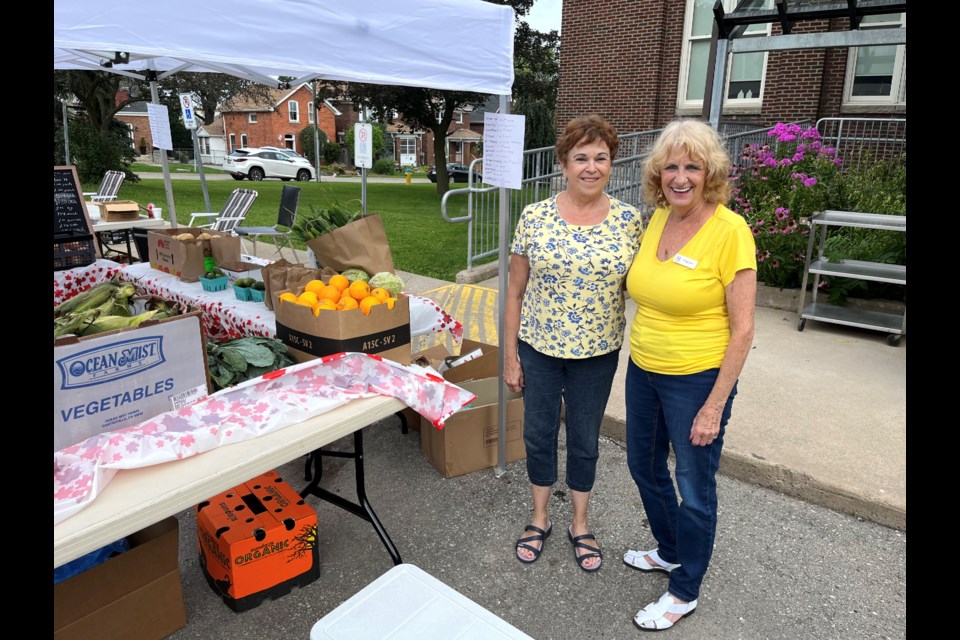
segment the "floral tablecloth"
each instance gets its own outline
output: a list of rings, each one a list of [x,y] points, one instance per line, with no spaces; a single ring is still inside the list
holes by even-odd
[[[166,412],[135,425],[100,434],[54,453],[54,525],[80,511],[94,500],[119,470],[137,468],[187,458],[221,446],[250,439],[297,423],[330,410],[355,399],[380,395],[398,398],[441,429],[448,417],[475,399],[475,395],[420,367],[403,365],[368,354],[342,353],[288,367],[210,395],[182,408]]]

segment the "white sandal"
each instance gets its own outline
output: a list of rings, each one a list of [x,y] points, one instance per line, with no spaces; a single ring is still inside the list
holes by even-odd
[[[646,551],[637,551],[630,549],[623,557],[623,562],[627,565],[645,572],[660,571],[668,573],[679,567],[680,564],[669,563],[660,558],[657,549]],[[645,560],[644,556],[649,556],[654,564],[650,564]]]
[[[668,591],[656,602],[649,604],[638,612],[634,618],[634,623],[639,629],[647,631],[656,631],[668,629],[676,624],[665,617],[666,613],[680,614],[682,619],[693,614],[697,606],[697,599],[683,604],[677,603]]]

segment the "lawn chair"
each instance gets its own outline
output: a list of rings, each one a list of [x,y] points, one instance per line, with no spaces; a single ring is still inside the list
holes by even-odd
[[[259,194],[255,189],[237,189],[233,190],[220,213],[199,212],[191,214],[191,218],[188,226],[209,229],[221,232],[225,232],[236,235],[236,228],[244,219]],[[212,222],[197,223],[196,221],[213,218]]]
[[[116,199],[119,190],[125,178],[125,173],[121,171],[111,170],[105,173],[97,192],[83,192],[83,197],[89,197],[91,202],[109,202]]]
[[[240,226],[235,229],[236,234],[244,238],[250,239],[253,244],[253,255],[256,256],[256,243],[261,238],[272,238],[276,247],[276,252],[282,258],[284,257],[282,251],[285,246],[293,250],[290,239],[293,225],[295,221],[301,191],[300,187],[285,184],[283,187],[276,225],[271,227],[244,227]],[[277,227],[286,227],[285,231]]]

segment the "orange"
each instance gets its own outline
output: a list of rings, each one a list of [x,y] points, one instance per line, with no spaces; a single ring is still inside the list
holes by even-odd
[[[367,296],[359,302],[359,306],[363,315],[369,315],[371,307],[375,305],[382,304],[380,300],[375,297],[371,296]]]
[[[297,296],[293,293],[288,291],[280,294],[279,298],[281,305],[284,301],[297,302]]]
[[[381,302],[385,302],[390,296],[390,292],[382,288],[378,287],[374,288],[370,291],[370,295],[377,298]]]
[[[318,298],[317,294],[311,291],[305,291],[298,296],[297,295],[296,301],[298,304],[302,304],[311,307],[318,302],[319,298]]]
[[[337,305],[337,310],[348,310],[355,309],[359,308],[359,302],[354,298],[348,294],[347,294],[342,297]]]
[[[311,291],[319,295],[320,291],[326,286],[323,281],[318,279],[308,281],[304,287],[304,291]]]
[[[320,299],[313,307],[313,312],[315,316],[319,316],[320,310],[337,310],[337,306],[336,303],[328,299]]]
[[[344,276],[339,274],[329,277],[329,284],[338,288],[341,292],[345,290],[349,287],[350,283],[349,279]]]
[[[384,301],[387,305],[389,310],[393,310],[395,304],[398,298],[394,298],[390,297],[392,298],[388,298]]]
[[[323,300],[326,299],[335,302],[339,301],[341,294],[341,290],[336,287],[331,285],[326,285],[316,292],[319,300]]]
[[[351,296],[359,301],[362,300],[370,295],[370,287],[366,282],[358,280],[351,283],[348,289]]]

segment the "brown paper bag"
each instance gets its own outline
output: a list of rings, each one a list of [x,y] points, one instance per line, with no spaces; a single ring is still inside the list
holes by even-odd
[[[306,275],[312,276],[316,274],[316,270],[300,264],[290,263],[283,258],[262,268],[261,273],[264,284],[264,302],[268,308],[273,309],[275,300],[274,294],[289,288],[287,283],[289,278],[300,278]]]
[[[395,271],[390,248],[380,215],[372,214],[360,218],[349,224],[307,242],[307,246],[314,252],[319,266],[332,268],[339,272],[353,268],[359,268],[371,275],[384,271],[392,273]]]

